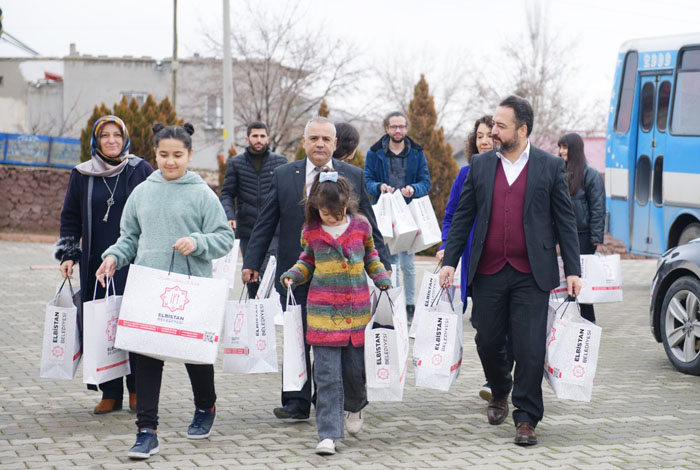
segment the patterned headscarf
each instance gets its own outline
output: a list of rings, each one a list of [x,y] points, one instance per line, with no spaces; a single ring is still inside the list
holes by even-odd
[[[130,138],[125,123],[119,117],[112,115],[107,115],[98,119],[93,126],[90,144],[92,156],[98,156],[111,165],[122,162],[124,157],[128,152],[130,145]],[[100,146],[100,134],[104,126],[109,123],[113,123],[120,127],[123,138],[123,145],[118,157],[108,157],[104,155]]]

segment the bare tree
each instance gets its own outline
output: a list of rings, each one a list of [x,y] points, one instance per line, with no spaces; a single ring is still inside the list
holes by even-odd
[[[571,89],[571,79],[576,76],[577,69],[575,65],[576,47],[574,42],[565,42],[555,33],[550,30],[546,8],[539,2],[528,3],[526,22],[526,33],[515,40],[508,42],[502,49],[502,55],[497,68],[493,67],[490,72],[477,78],[475,98],[482,108],[492,111],[503,97],[510,94],[516,94],[529,100],[533,107],[535,118],[535,123],[531,140],[534,145],[550,150],[556,148],[557,139],[568,130],[578,130],[583,131],[603,128],[604,116],[599,110],[606,108],[598,103],[586,105],[581,102],[575,91]]]
[[[383,107],[398,109],[408,115],[409,103],[413,97],[415,84],[423,74],[430,83],[436,84],[431,90],[434,97],[438,120],[436,126],[445,128],[446,139],[450,140],[465,133],[470,124],[469,120],[474,111],[467,104],[471,102],[470,98],[473,86],[471,82],[473,75],[468,57],[460,57],[453,53],[449,53],[444,57],[435,55],[434,51],[426,49],[422,52],[410,51],[411,56],[396,54],[372,67],[377,90],[371,101],[376,114],[376,102],[383,103]]]
[[[236,59],[234,70],[234,112],[238,120],[244,123],[256,120],[265,121],[270,128],[271,148],[283,152],[292,152],[299,142],[305,122],[311,117],[324,98],[352,92],[360,69],[355,66],[356,53],[351,44],[328,36],[323,28],[308,31],[301,27],[302,12],[297,1],[287,4],[283,10],[276,12],[265,10],[265,3],[248,2],[246,18],[239,18],[237,23],[247,28],[235,30],[231,36],[233,54]],[[220,50],[221,43],[209,34],[208,38],[216,50]]]

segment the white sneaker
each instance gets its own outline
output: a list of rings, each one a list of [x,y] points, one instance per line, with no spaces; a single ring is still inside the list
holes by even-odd
[[[330,439],[322,439],[318,444],[315,451],[319,455],[333,455],[336,453],[335,442]]]
[[[348,433],[352,435],[356,435],[361,431],[363,424],[363,420],[362,411],[357,412],[345,412],[345,425]]]
[[[492,396],[491,388],[489,384],[485,383],[481,388],[479,392],[479,396],[484,400],[488,402],[489,401],[491,400]]]

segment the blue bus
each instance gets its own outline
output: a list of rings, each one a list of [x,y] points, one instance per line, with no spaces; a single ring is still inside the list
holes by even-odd
[[[631,40],[624,43],[619,51],[607,125],[605,183],[609,233],[624,242],[629,252],[649,256],[658,256],[670,248],[700,237],[700,33]]]

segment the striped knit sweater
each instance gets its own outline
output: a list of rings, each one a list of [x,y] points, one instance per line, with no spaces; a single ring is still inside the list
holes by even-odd
[[[367,219],[360,215],[353,215],[345,232],[335,239],[323,229],[319,223],[303,227],[301,242],[303,250],[297,263],[281,276],[282,283],[285,278],[291,278],[295,285],[303,284],[312,278],[307,299],[307,326],[306,340],[309,345],[339,347],[346,346],[351,342],[354,347],[364,346],[364,330],[371,317],[370,299],[365,270],[377,286],[390,285],[390,280],[387,273],[379,259],[371,233],[371,227]]]

